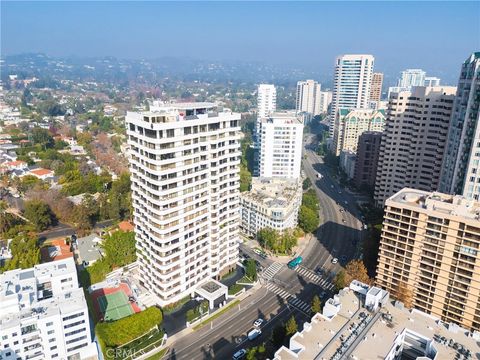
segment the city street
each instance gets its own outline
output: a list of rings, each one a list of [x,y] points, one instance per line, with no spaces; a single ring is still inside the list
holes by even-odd
[[[294,313],[300,328],[311,316],[310,305],[312,297],[316,294],[323,294],[325,298],[333,293],[334,289],[331,279],[348,261],[355,257],[362,234],[358,212],[355,208],[355,199],[345,191],[332,179],[322,159],[311,150],[304,149],[303,169],[314,185],[320,204],[320,225],[314,238],[301,255],[304,259],[303,264],[294,270],[289,269],[283,264],[274,263],[269,259],[262,259],[243,244],[239,250],[259,262],[263,269],[261,281],[262,287],[234,308],[216,319],[210,324],[178,340],[171,348],[169,359],[208,359],[212,358],[227,359],[238,349],[251,347],[268,340],[272,330],[276,325],[286,321]],[[262,327],[262,335],[253,342],[246,340],[246,335],[253,327],[253,322],[260,317],[268,320]],[[321,277],[314,273],[317,267],[323,267],[325,276]],[[341,258],[337,264],[331,264],[334,257]],[[318,171],[324,176],[317,180]],[[342,207],[345,212],[339,212]]]

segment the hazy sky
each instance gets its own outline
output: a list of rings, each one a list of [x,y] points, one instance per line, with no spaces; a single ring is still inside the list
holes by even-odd
[[[260,2],[18,2],[1,1],[1,50],[3,55],[31,52],[40,52],[55,56],[99,56],[110,55],[123,58],[152,58],[166,56],[188,56],[194,58],[218,60],[251,60],[277,64],[292,64],[331,71],[335,56],[344,53],[372,53],[376,58],[376,69],[392,73],[408,67],[421,67],[434,75],[456,78],[462,61],[472,52],[480,49],[480,2]]]

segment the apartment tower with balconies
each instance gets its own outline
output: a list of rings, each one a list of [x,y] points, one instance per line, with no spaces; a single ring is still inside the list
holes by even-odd
[[[240,131],[240,115],[227,109],[221,109],[210,103],[182,103],[163,105],[154,104],[147,112],[128,112],[126,117],[127,135],[130,148],[129,157],[132,185],[132,197],[137,250],[142,285],[156,296],[161,306],[177,301],[194,292],[195,288],[211,278],[217,278],[234,266],[238,258]]]

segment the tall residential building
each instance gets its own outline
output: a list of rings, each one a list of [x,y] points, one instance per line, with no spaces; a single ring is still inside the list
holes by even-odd
[[[338,110],[342,108],[347,109],[367,109],[369,105],[370,89],[373,75],[374,59],[373,55],[343,55],[336,58],[334,81],[334,85],[330,115],[330,136],[333,136],[334,124]]]
[[[332,101],[332,91],[320,91],[319,96],[319,103],[318,107],[319,111],[322,115],[327,113]]]
[[[424,84],[424,86],[431,87],[436,86],[440,86],[441,79],[437,77],[425,77]]]
[[[397,86],[406,88],[416,86],[424,86],[426,72],[420,69],[407,69],[407,70],[401,72],[401,77],[398,82]]]
[[[98,354],[96,346],[92,341],[88,309],[83,289],[79,287],[75,262],[72,258],[60,260],[38,265],[28,269],[17,269],[5,272],[0,275],[0,358],[7,360],[30,359],[98,359]]]
[[[384,74],[382,73],[377,72],[372,74],[372,81],[370,91],[370,100],[371,104],[372,102],[376,104],[375,108],[378,108],[378,105],[381,99]]]
[[[257,118],[263,118],[276,111],[276,87],[272,84],[259,84],[257,91]]]
[[[339,156],[342,150],[348,150],[356,153],[357,149],[358,140],[361,134],[366,131],[377,131],[382,132],[385,125],[385,114],[384,110],[360,109],[349,110],[347,109],[339,109],[335,123],[333,141],[333,148],[335,156]]]
[[[294,229],[297,225],[298,213],[302,200],[302,182],[297,179],[265,178],[254,177],[252,180],[252,186],[251,190],[240,194],[241,213],[241,227],[244,233],[251,236],[256,236],[259,230],[269,227],[276,230],[282,232],[288,229]]]
[[[156,295],[158,303],[162,306],[179,300],[193,293],[196,287],[211,278],[217,278],[235,266],[238,256],[239,197],[240,127],[240,114],[219,108],[210,103],[182,103],[152,106],[148,112],[127,112],[126,120],[128,141],[130,148],[130,164],[134,218],[141,282],[150,292]]]
[[[407,69],[401,73],[401,77],[402,78],[398,79],[397,86],[389,87],[388,92],[387,98],[390,98],[390,94],[395,92],[397,93],[403,91],[411,91],[413,86],[425,86],[427,87],[440,86],[441,79],[437,77],[427,77],[426,72],[420,69]]]
[[[378,161],[380,150],[381,141],[383,133],[382,132],[366,131],[361,134],[358,140],[357,151],[357,157],[355,165],[354,179],[353,180],[357,188],[365,187],[369,189],[373,189],[375,185]]]
[[[443,164],[440,187],[440,191],[448,193],[463,194],[466,198],[480,200],[480,114],[479,110],[480,102],[480,52],[475,52],[462,65],[453,110]]]
[[[466,199],[459,195],[450,195],[434,192],[428,192],[406,188],[395,194],[386,201],[384,218],[380,244],[376,283],[409,306],[440,318],[447,323],[455,323],[472,330],[480,331],[480,271],[480,203]]]
[[[382,140],[378,165],[374,198],[377,206],[382,207],[385,200],[403,188],[408,187],[432,192],[438,188],[444,150],[456,88],[452,87],[413,87],[411,91],[406,91],[392,94],[389,103],[384,134]]]
[[[269,117],[261,119],[260,126],[259,168],[259,177],[276,177],[298,179],[300,176],[302,153],[302,148],[303,124],[299,117],[291,111],[273,113]]]
[[[320,100],[321,84],[313,80],[306,80],[297,82],[296,101],[296,109],[297,113],[304,112],[312,114],[313,116],[321,114],[320,107]]]

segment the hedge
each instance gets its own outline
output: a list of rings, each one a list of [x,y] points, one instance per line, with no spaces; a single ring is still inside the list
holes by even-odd
[[[102,339],[106,346],[111,347],[116,347],[127,343],[141,336],[162,322],[162,313],[157,307],[150,307],[143,311],[118,320],[113,322],[106,322],[97,324],[96,331],[98,337]]]

